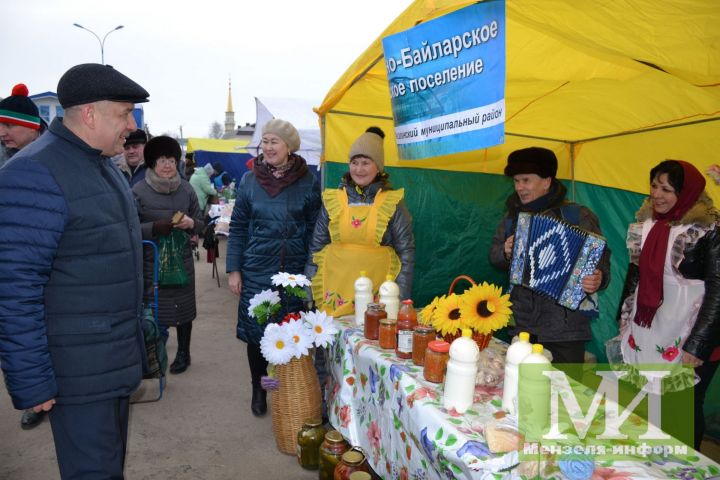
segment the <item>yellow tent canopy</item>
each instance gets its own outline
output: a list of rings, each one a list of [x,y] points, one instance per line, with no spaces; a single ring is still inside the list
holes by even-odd
[[[406,199],[414,220],[414,231],[417,245],[413,295],[418,305],[424,305],[434,296],[446,292],[452,278],[462,273],[500,284],[508,282],[505,274],[490,267],[487,260],[492,234],[505,209],[505,199],[512,190],[511,182],[501,176],[510,151],[534,145],[553,149],[559,160],[558,177],[570,187],[569,198],[585,205],[597,213],[612,253],[611,285],[600,296],[600,320],[592,322],[593,340],[588,348],[603,359],[605,341],[617,333],[615,317],[628,261],[625,239],[626,230],[649,187],[649,169],[666,158],[687,160],[703,171],[720,158],[720,2],[701,0],[638,0],[624,1],[506,0],[506,104],[505,143],[490,148],[414,161],[398,161],[388,82],[382,48],[382,38],[475,3],[471,0],[415,0],[354,62],[334,84],[317,110],[320,120],[326,183],[330,187],[346,170],[350,145],[368,126],[377,125],[385,131],[385,164],[394,185],[406,187]],[[720,205],[720,188],[710,182],[706,190]]]
[[[248,144],[250,140],[226,140],[218,139],[196,138],[188,138],[187,145],[187,152],[192,153],[196,151],[206,151],[222,153],[231,153],[250,154],[245,148]]]
[[[390,98],[381,41],[384,37],[474,3],[469,0],[416,0],[374,41],[331,88],[319,109],[325,161],[345,163],[350,144],[368,125],[377,124],[386,131],[386,165],[501,174],[509,151],[536,144],[554,150],[560,163],[558,177],[637,192],[647,192],[649,168],[665,158],[685,159],[704,171],[712,163],[720,163],[720,2],[697,0],[635,0],[631,2],[580,2],[565,0],[506,1],[507,30],[506,139],[502,146],[417,161],[398,161],[393,131]],[[709,191],[718,204],[720,189]]]

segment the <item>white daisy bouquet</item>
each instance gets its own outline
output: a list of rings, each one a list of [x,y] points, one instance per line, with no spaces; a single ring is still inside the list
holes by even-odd
[[[280,292],[270,289],[264,290],[254,296],[249,302],[248,311],[249,316],[257,319],[258,324],[263,325],[280,312],[283,298],[296,297],[304,300],[308,297],[304,287],[308,287],[312,284],[307,277],[301,274],[292,274],[285,272],[279,272],[271,277],[272,285],[276,287],[282,287]]]
[[[316,310],[309,312],[302,312],[299,319],[294,319],[281,323],[272,323],[267,326],[260,343],[261,352],[266,360],[273,365],[283,365],[288,363],[294,358],[300,358],[311,353],[312,349],[316,347],[329,347],[338,331],[332,317],[321,311]]]

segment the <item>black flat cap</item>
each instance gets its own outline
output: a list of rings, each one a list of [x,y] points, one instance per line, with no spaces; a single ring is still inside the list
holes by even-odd
[[[137,129],[129,134],[126,138],[125,145],[142,144],[146,144],[148,140],[145,131],[141,129]]]
[[[59,81],[57,89],[58,98],[62,107],[65,108],[104,100],[120,102],[139,103],[148,102],[149,93],[137,83],[108,65],[89,63],[74,66],[64,73]]]
[[[557,172],[558,165],[556,156],[551,150],[540,147],[531,147],[523,149],[515,150],[508,157],[508,162],[504,170],[504,174],[511,177],[520,174],[536,174],[542,178],[555,177]]]

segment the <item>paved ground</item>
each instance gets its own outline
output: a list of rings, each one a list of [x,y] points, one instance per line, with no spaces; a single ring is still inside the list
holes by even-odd
[[[211,265],[205,262],[205,252],[201,249],[201,258],[196,264],[198,315],[194,325],[191,347],[192,365],[185,374],[169,376],[164,396],[158,403],[134,404],[131,408],[128,455],[126,463],[126,477],[130,480],[190,480],[317,479],[317,471],[304,471],[298,464],[296,458],[278,452],[273,437],[270,413],[261,419],[252,416],[249,405],[251,393],[245,346],[234,337],[238,299],[227,290],[223,254],[218,264],[221,274],[221,289],[211,275]],[[13,409],[4,387],[0,387],[0,480],[50,480],[59,478],[49,422],[45,421],[32,431],[22,431],[19,426],[20,412]],[[171,361],[174,357],[176,344],[174,330],[168,346]],[[153,382],[145,386],[145,397],[152,397],[157,385]]]
[[[211,265],[205,262],[205,253],[201,248],[201,259],[196,264],[198,316],[194,326],[191,350],[193,363],[186,373],[178,376],[170,375],[163,399],[155,403],[132,405],[126,474],[127,480],[234,480],[317,479],[317,472],[300,469],[295,457],[279,453],[274,443],[270,414],[257,420],[250,412],[250,381],[244,345],[234,338],[237,300],[226,288],[226,275],[221,273],[221,289],[211,275]],[[59,478],[49,424],[46,420],[34,430],[24,431],[19,428],[20,412],[14,410],[4,388],[0,386],[0,480],[51,480]],[[713,442],[704,442],[703,451],[716,461],[720,460],[720,446]],[[168,348],[170,359],[174,358],[176,343],[173,331]],[[144,384],[146,397],[152,397],[157,383]],[[224,272],[224,253],[218,263],[220,271]],[[221,254],[226,243],[221,242]]]

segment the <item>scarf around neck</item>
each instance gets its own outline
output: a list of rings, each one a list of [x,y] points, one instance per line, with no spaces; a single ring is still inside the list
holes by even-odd
[[[640,278],[637,296],[637,304],[634,322],[641,327],[650,328],[657,310],[663,304],[663,274],[671,227],[671,222],[680,220],[697,201],[705,186],[705,180],[701,173],[692,165],[684,161],[676,161],[683,167],[684,177],[682,189],[677,195],[677,201],[671,210],[663,214],[656,213],[653,209],[652,217],[655,221],[644,243],[640,254],[639,265]]]
[[[283,190],[301,178],[309,171],[305,160],[299,155],[291,153],[287,163],[281,167],[274,167],[265,162],[263,155],[259,155],[254,161],[252,169],[260,186],[267,192],[270,197],[275,197]]]
[[[145,181],[152,189],[158,193],[165,194],[169,194],[174,192],[179,188],[180,182],[180,177],[177,172],[172,178],[163,178],[157,175],[153,169],[148,168],[146,171]]]

